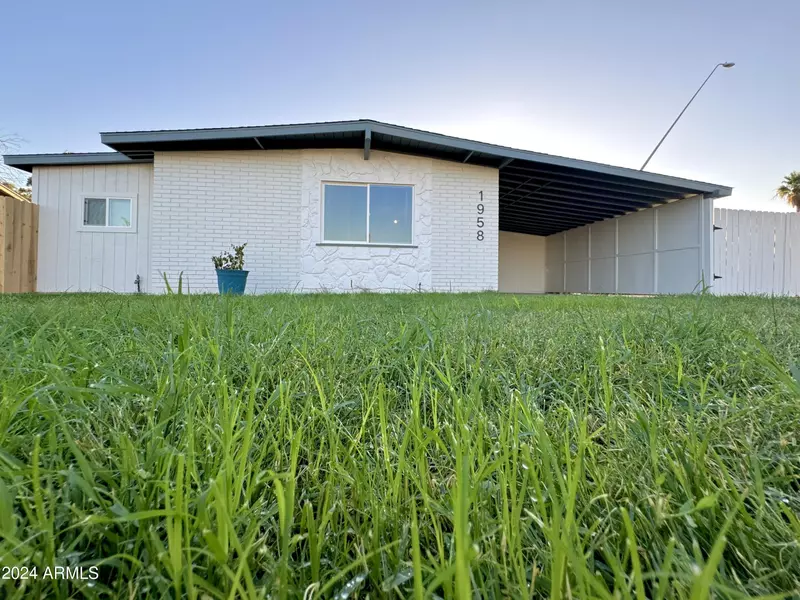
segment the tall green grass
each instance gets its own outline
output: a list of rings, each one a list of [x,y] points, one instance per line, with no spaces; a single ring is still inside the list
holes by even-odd
[[[0,297],[0,564],[38,567],[39,579],[0,582],[6,598],[402,598],[693,598],[800,595],[800,304],[795,300],[694,297],[661,298],[517,297],[490,294],[219,297],[174,295],[165,297],[75,296]],[[99,568],[97,581],[43,580],[40,573],[57,565]]]

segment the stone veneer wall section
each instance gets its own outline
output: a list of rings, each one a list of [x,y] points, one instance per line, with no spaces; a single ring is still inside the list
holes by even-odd
[[[432,210],[433,196],[432,160],[421,157],[376,151],[372,152],[369,160],[364,160],[362,150],[304,150],[302,163],[301,254],[301,286],[304,291],[431,291]],[[321,226],[322,186],[324,182],[371,183],[412,185],[414,189],[413,224],[413,247],[388,247],[357,245],[323,245]]]
[[[210,257],[230,248],[230,244],[247,242],[244,268],[249,270],[248,292],[292,291],[298,286],[301,184],[301,151],[253,151],[156,152],[155,156],[151,224],[151,290],[157,292],[165,289],[162,273],[166,272],[172,286],[177,284],[179,273],[183,272],[184,288],[188,284],[191,292],[217,292],[217,282]]]

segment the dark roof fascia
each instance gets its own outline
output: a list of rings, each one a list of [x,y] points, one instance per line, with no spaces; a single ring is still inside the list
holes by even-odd
[[[495,156],[504,166],[515,160],[528,161],[624,178],[632,180],[686,188],[711,198],[728,196],[733,192],[730,187],[611,165],[517,149],[440,134],[371,120],[346,121],[300,124],[177,130],[112,132],[101,132],[101,142],[113,148],[117,145],[142,144],[155,144],[169,142],[265,138],[287,136],[309,136],[359,132],[391,136],[422,143],[444,146],[467,153],[481,153]]]
[[[290,135],[294,136],[356,132],[364,132],[372,121],[355,120],[349,121],[297,124],[195,129],[140,131],[114,132],[101,132],[101,142],[106,145],[140,143],[156,143],[163,142],[242,139],[277,137]]]
[[[4,164],[28,172],[32,172],[33,167],[48,166],[84,166],[118,164],[137,164],[154,162],[149,159],[133,159],[119,152],[99,152],[97,153],[70,153],[48,154],[20,154],[4,155]]]

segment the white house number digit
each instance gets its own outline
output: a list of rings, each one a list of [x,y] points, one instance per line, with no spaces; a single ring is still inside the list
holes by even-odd
[[[477,241],[484,241],[484,234],[483,230],[484,224],[484,220],[482,216],[484,212],[483,195],[483,191],[480,191],[480,201],[477,205]]]

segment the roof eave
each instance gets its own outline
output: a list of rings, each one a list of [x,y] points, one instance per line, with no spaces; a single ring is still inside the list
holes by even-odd
[[[687,188],[710,198],[717,198],[731,195],[732,188],[720,185],[588,161],[517,149],[481,142],[365,119],[359,120],[318,123],[207,129],[117,132],[101,132],[101,141],[109,147],[133,154],[136,152],[125,147],[131,144],[150,144],[211,141],[278,137],[287,136],[309,136],[359,132],[398,137],[417,142],[445,146],[467,153],[479,153],[495,157],[501,167],[515,160],[531,161],[543,164],[570,168],[646,182]]]
[[[54,154],[15,154],[3,156],[4,164],[31,173],[34,167],[49,166],[83,166],[117,164],[136,164],[153,162],[148,159],[133,159],[119,152],[106,152],[102,153],[66,153]]]
[[[246,138],[265,138],[292,135],[307,135],[336,133],[363,132],[372,123],[378,122],[364,120],[320,123],[237,127],[233,128],[218,128],[179,130],[112,132],[100,132],[102,143],[112,148],[116,144],[173,142],[186,141],[223,140]]]

